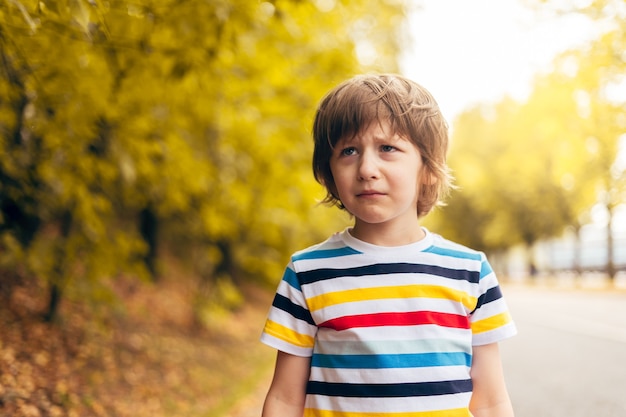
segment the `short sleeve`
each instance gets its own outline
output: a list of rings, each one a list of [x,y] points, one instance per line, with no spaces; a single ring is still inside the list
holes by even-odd
[[[317,328],[309,311],[292,263],[290,263],[285,270],[282,280],[279,284],[261,336],[261,342],[269,346],[290,354],[307,357],[312,355]]]
[[[479,294],[476,307],[471,314],[472,344],[475,346],[494,343],[515,335],[517,331],[506,302],[504,298],[498,281],[496,275],[491,267],[484,254],[481,254],[481,266],[480,277],[478,285]]]

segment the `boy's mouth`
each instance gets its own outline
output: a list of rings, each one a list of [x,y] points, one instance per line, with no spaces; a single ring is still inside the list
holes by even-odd
[[[380,196],[379,195],[381,196],[385,194],[384,193],[373,190],[366,190],[356,195],[359,197]]]

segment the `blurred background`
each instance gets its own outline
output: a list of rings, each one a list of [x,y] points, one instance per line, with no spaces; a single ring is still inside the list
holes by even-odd
[[[109,0],[6,0],[0,3],[0,416],[260,416],[259,405],[271,375],[274,352],[257,342],[274,289],[291,252],[318,242],[351,222],[336,209],[317,205],[325,194],[311,174],[311,123],[316,104],[331,87],[361,72],[400,72],[424,85],[435,95],[452,129],[449,162],[459,187],[443,206],[423,220],[428,229],[486,253],[499,274],[521,334],[502,345],[505,367],[517,416],[625,416],[626,372],[620,364],[626,360],[626,24],[625,0],[413,0]]]

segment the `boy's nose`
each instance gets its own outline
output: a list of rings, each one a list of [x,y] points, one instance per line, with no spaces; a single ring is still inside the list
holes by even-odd
[[[366,180],[378,178],[379,174],[379,169],[375,157],[366,152],[360,158],[359,163],[358,176],[360,180]]]

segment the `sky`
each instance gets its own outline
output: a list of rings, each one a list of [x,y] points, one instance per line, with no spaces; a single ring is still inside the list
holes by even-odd
[[[597,30],[589,20],[582,16],[571,15],[558,17],[551,13],[541,13],[524,5],[523,0],[422,0],[409,18],[412,46],[406,50],[401,65],[401,72],[424,86],[435,96],[446,118],[450,123],[465,109],[473,104],[483,102],[497,102],[506,94],[522,100],[528,95],[535,74],[548,72],[555,56],[568,49],[582,45],[596,34]],[[579,3],[585,0],[573,0]]]

